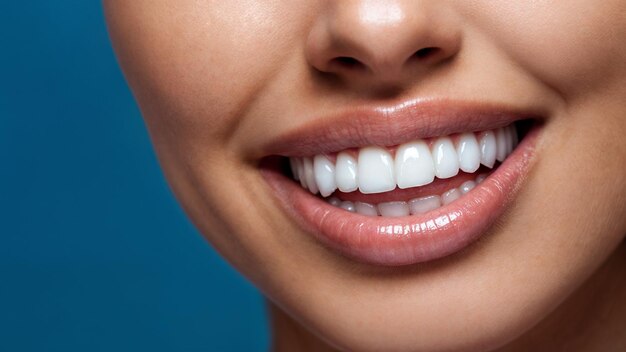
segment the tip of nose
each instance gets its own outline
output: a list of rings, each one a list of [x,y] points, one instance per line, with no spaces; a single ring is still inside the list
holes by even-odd
[[[444,17],[445,11],[438,12],[425,5],[420,5],[419,11],[411,7],[411,12],[401,7],[403,17],[392,24],[368,21],[363,20],[353,6],[345,5],[334,8],[315,22],[307,38],[306,51],[307,60],[314,69],[346,81],[353,81],[359,86],[368,82],[378,83],[380,82],[400,84],[417,75],[421,75],[430,70],[440,67],[440,63],[449,62],[461,47],[461,32],[456,26],[453,18]]]

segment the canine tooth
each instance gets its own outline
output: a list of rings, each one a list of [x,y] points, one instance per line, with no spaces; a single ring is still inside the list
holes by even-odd
[[[461,190],[460,192],[458,188],[453,188],[444,193],[441,197],[443,205],[447,205],[461,197]]]
[[[337,188],[335,180],[335,166],[326,156],[322,155],[316,155],[314,159],[314,170],[315,180],[320,192],[323,197],[326,197],[333,193]]]
[[[481,183],[486,179],[487,175],[488,174],[481,174],[479,175],[478,175],[476,179],[476,183],[479,184]]]
[[[342,152],[337,155],[335,171],[336,183],[339,190],[343,192],[350,192],[354,191],[358,188],[357,177],[357,161],[352,156],[345,152]]]
[[[357,213],[364,215],[372,216],[376,216],[378,215],[378,211],[376,206],[368,203],[360,202],[355,202],[355,209]]]
[[[379,193],[393,190],[396,186],[394,171],[393,159],[387,150],[377,147],[364,147],[360,150],[357,164],[359,190],[363,193]]]
[[[433,146],[433,156],[435,168],[435,173],[437,177],[443,179],[452,177],[457,175],[459,170],[459,164],[458,157],[451,139],[447,137],[437,139]]]
[[[339,207],[347,211],[351,212],[355,212],[355,207],[353,202],[349,201],[344,201],[340,203]]]
[[[331,197],[326,201],[331,205],[339,207],[340,203],[341,205],[341,200],[336,197]]]
[[[434,162],[430,151],[426,143],[422,141],[415,141],[401,145],[397,150],[395,157],[395,165],[396,181],[399,188],[403,189],[411,187],[415,187],[425,185],[434,181],[435,173]]]
[[[312,158],[305,157],[303,159],[304,171],[304,175],[305,183],[307,187],[311,193],[316,194],[318,193],[318,189],[316,184],[315,181],[315,177],[313,167],[313,163],[311,159]]]
[[[507,134],[504,128],[500,128],[496,130],[496,159],[501,162],[506,158],[507,146]]]
[[[486,131],[481,134],[479,145],[481,154],[481,163],[486,166],[490,168],[494,166],[496,160],[497,146],[495,133],[492,131]]]
[[[410,200],[409,203],[410,213],[414,215],[417,214],[421,214],[439,208],[441,205],[441,198],[437,195],[432,195],[434,196],[429,196],[417,198]]]
[[[480,166],[481,157],[480,148],[476,139],[474,133],[465,133],[461,135],[460,134],[458,143],[457,150],[459,161],[459,165],[460,169],[466,172],[471,173],[475,172]]]
[[[463,183],[459,188],[462,194],[465,194],[472,190],[472,189],[476,187],[476,182],[470,180]]]
[[[295,180],[299,180],[299,176],[297,164],[297,159],[292,157],[293,158],[289,158],[289,161],[291,170],[293,177]]]
[[[406,216],[410,214],[409,207],[407,202],[403,202],[387,202],[378,204],[378,209],[381,215],[389,217],[395,217]]]

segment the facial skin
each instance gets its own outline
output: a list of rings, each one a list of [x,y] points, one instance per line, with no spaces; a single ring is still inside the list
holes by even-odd
[[[275,346],[279,350],[331,349],[372,351],[534,350],[539,349],[596,350],[626,348],[623,332],[626,327],[625,278],[626,184],[626,3],[620,0],[526,1],[304,1],[104,0],[112,39],[123,69],[143,113],[164,172],[183,207],[212,245],[272,302]],[[504,103],[541,109],[546,116],[532,170],[512,204],[487,234],[467,249],[441,260],[403,267],[381,267],[356,262],[327,249],[299,227],[284,211],[257,167],[266,145],[276,138],[350,106],[383,106],[420,98],[447,98]],[[413,53],[424,48],[438,48],[428,60],[409,60]],[[357,69],[336,65],[336,57],[349,57],[361,63]]]

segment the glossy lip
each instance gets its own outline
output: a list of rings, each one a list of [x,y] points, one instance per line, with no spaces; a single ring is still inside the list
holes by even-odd
[[[538,109],[519,108],[491,103],[481,103],[443,99],[417,99],[395,105],[383,107],[357,107],[341,113],[316,119],[280,136],[261,149],[264,155],[275,155],[301,157],[312,156],[318,154],[338,152],[347,149],[373,145],[391,147],[414,140],[451,135],[464,132],[490,130],[506,126],[517,120],[528,119],[541,120],[546,113]]]
[[[371,264],[390,266],[408,265],[437,259],[459,251],[469,245],[486,232],[514,198],[531,166],[540,129],[536,126],[531,129],[512,153],[488,178],[467,194],[452,203],[425,214],[394,218],[365,216],[343,210],[333,206],[302,188],[294,181],[278,172],[262,169],[262,174],[274,191],[284,209],[304,231],[311,234],[328,247],[350,258]],[[418,116],[413,120],[407,120],[408,111],[404,110],[390,123],[389,117],[385,120],[389,130],[405,132],[394,121],[404,126],[410,122],[413,130],[417,125],[426,126],[425,130],[401,133],[394,140],[389,132],[367,134],[380,122],[369,116],[364,117],[376,122],[372,125],[337,121],[341,125],[331,135],[321,136],[329,127],[325,125],[304,135],[295,134],[276,143],[277,149],[291,145],[291,153],[310,151],[308,155],[320,153],[320,148],[348,148],[377,141],[379,145],[397,145],[411,139],[450,134],[456,132],[497,128],[534,115],[500,110],[484,110],[485,105],[474,106],[464,115],[459,115],[459,105],[455,105],[450,111],[429,119],[422,123]],[[309,135],[320,138],[314,146],[302,142]],[[446,111],[441,105],[427,105],[424,111]],[[360,133],[342,132],[341,128],[346,125],[356,128]],[[352,136],[339,142],[337,135]],[[453,117],[446,126],[445,117]],[[477,115],[487,120],[480,121]]]

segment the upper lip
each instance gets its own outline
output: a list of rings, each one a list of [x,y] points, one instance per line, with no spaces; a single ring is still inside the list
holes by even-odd
[[[287,132],[281,135],[264,148],[264,152],[268,155],[297,156],[309,156],[317,154],[338,152],[342,150],[372,145],[383,146],[395,146],[412,140],[449,135],[456,133],[494,129],[508,125],[515,121],[525,119],[539,119],[543,114],[537,109],[519,108],[509,105],[495,103],[441,99],[416,99],[389,106],[367,107],[357,107],[332,115],[321,117]]]

